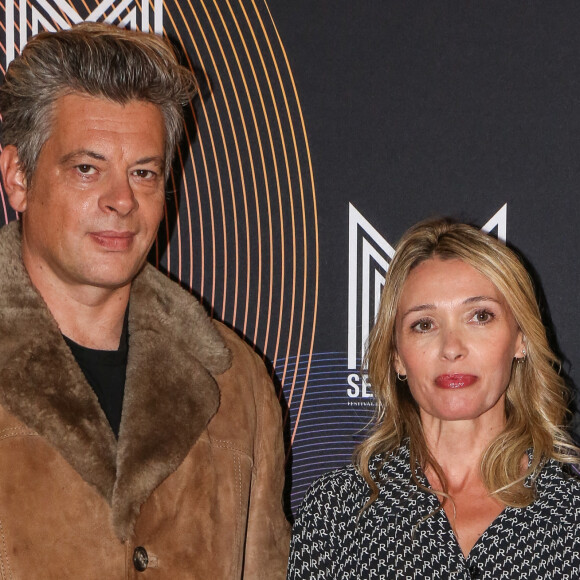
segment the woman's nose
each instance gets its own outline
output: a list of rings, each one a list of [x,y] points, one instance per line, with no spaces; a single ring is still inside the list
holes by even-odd
[[[441,357],[447,360],[453,361],[463,357],[467,354],[467,347],[460,332],[456,329],[452,328],[441,330],[440,338],[441,336]]]

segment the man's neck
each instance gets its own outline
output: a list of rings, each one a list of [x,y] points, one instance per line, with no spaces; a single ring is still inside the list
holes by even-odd
[[[29,271],[29,275],[33,284],[42,297],[57,323],[61,333],[79,345],[98,350],[117,350],[122,332],[125,313],[128,306],[131,284],[115,289],[87,286],[72,286],[59,284],[44,276],[35,275],[35,270]]]
[[[99,307],[91,307],[80,303],[75,306],[76,310],[73,315],[61,313],[57,316],[54,310],[48,305],[57,322],[62,333],[76,343],[87,348],[112,351],[118,349],[123,327],[124,317],[128,302],[128,300],[115,300]]]

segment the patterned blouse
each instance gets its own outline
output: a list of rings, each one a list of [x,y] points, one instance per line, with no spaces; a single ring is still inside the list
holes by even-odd
[[[379,468],[383,483],[378,499],[359,517],[359,512],[369,497],[368,485],[352,466],[326,474],[314,483],[304,498],[293,532],[288,580],[437,579],[518,579],[568,580],[580,578],[580,480],[566,473],[556,461],[550,461],[544,466],[537,480],[537,499],[527,508],[506,507],[478,540],[466,559],[463,555],[443,509],[428,517],[439,505],[437,497],[418,488],[412,483],[408,447],[403,447],[381,467],[377,458],[371,463],[371,470]]]

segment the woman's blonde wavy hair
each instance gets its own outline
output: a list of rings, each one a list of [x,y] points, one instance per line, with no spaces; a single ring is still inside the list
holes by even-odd
[[[394,365],[396,348],[395,323],[402,290],[410,271],[423,261],[436,257],[443,260],[458,259],[470,265],[488,278],[505,298],[524,337],[527,355],[523,361],[514,361],[506,395],[506,425],[502,433],[492,441],[483,456],[481,470],[484,483],[489,492],[506,505],[517,507],[529,505],[535,498],[534,480],[547,459],[553,458],[564,463],[578,463],[577,451],[564,427],[569,399],[569,391],[559,372],[559,361],[549,347],[530,276],[515,253],[497,240],[474,227],[444,219],[421,222],[407,231],[399,243],[388,271],[376,323],[370,335],[366,363],[376,402],[374,425],[371,434],[355,451],[354,462],[370,487],[371,493],[367,506],[378,497],[379,489],[375,474],[371,474],[369,463],[372,457],[378,455],[386,458],[410,438],[410,464],[414,483],[420,486],[416,466],[431,466],[443,486],[437,493],[447,499],[448,491],[445,475],[426,445],[418,408],[406,384],[398,380]],[[522,473],[522,459],[529,448],[533,448],[533,458],[526,471]],[[533,485],[523,485],[530,475]]]

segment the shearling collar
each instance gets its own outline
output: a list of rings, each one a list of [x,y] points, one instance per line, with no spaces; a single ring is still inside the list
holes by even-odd
[[[0,403],[17,418],[48,440],[87,482],[97,488],[112,507],[115,530],[121,540],[131,536],[141,506],[157,486],[179,466],[218,408],[219,391],[213,376],[223,373],[231,365],[231,354],[201,305],[187,293],[150,265],[146,265],[133,283],[129,311],[129,357],[119,438],[117,442],[96,397],[66,344],[53,317],[31,283],[21,260],[19,224],[14,222],[0,229]]]

